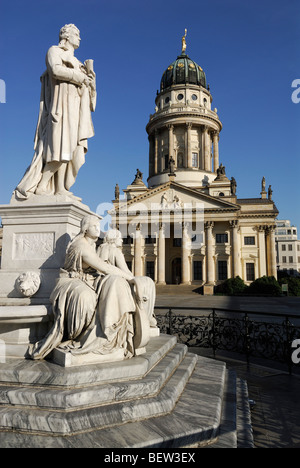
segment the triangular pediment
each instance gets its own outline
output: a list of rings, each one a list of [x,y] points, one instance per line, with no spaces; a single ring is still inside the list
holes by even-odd
[[[120,210],[126,205],[128,211],[147,211],[155,209],[160,209],[173,210],[177,208],[190,208],[202,205],[204,211],[238,211],[240,206],[218,197],[214,197],[207,194],[196,189],[184,186],[175,182],[168,182],[168,183],[149,189],[142,194],[130,200],[120,202]],[[119,207],[115,206],[117,212]]]

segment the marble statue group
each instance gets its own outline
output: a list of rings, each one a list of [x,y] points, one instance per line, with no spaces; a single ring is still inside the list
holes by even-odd
[[[100,234],[100,218],[92,213],[83,217],[79,234],[69,243],[65,257],[65,261],[51,295],[53,325],[45,337],[29,346],[27,357],[33,359],[44,359],[56,348],[79,356],[90,353],[109,356],[117,350],[122,356],[122,360],[143,352],[150,336],[150,329],[156,327],[156,321],[153,313],[155,297],[155,283],[148,277],[134,277],[128,268],[121,250],[122,240],[120,232],[115,229],[109,231],[98,251],[95,244]],[[55,203],[61,194],[71,202],[79,203],[80,199],[70,192],[80,168],[85,161],[89,138],[95,135],[91,115],[96,105],[96,77],[91,59],[81,63],[73,54],[80,44],[80,31],[72,24],[67,24],[60,30],[59,43],[48,50],[46,58],[46,70],[41,78],[41,90],[40,107],[34,145],[34,155],[31,163],[14,192],[15,201],[22,203],[32,197],[47,197]]]
[[[135,355],[135,347],[139,345],[141,341],[148,338],[147,328],[156,328],[156,321],[153,313],[155,297],[155,287],[153,281],[147,277],[134,277],[128,268],[120,248],[122,244],[121,233],[116,229],[108,231],[103,244],[96,252],[96,242],[100,235],[99,218],[93,215],[87,215],[82,221],[80,233],[73,239],[67,250],[65,262],[50,299],[53,306],[53,313],[54,323],[52,328],[44,339],[30,346],[28,357],[35,359],[42,359],[57,347],[70,351],[73,355],[86,353],[109,354],[120,348],[124,351],[124,358],[129,358]],[[142,322],[138,328],[137,322]]]

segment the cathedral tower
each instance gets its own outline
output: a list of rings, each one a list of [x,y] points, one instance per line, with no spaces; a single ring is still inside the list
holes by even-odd
[[[169,161],[172,157],[177,182],[189,187],[200,188],[209,184],[215,179],[217,170],[219,166],[219,151],[218,147],[219,135],[222,125],[217,114],[217,109],[212,110],[212,97],[206,80],[206,76],[202,68],[186,54],[186,44],[184,35],[182,51],[175,61],[170,64],[163,74],[160,85],[160,91],[157,91],[155,113],[151,116],[146,128],[149,140],[149,173],[148,184],[149,188],[157,186],[167,182],[170,169]]]

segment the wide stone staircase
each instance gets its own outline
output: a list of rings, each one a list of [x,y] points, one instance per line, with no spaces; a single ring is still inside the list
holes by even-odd
[[[189,353],[186,346],[178,343],[176,336],[162,335],[150,340],[146,353],[123,362],[87,365],[69,368],[63,368],[49,361],[11,360],[0,364],[0,447],[65,448],[159,448],[202,447],[229,448],[253,446],[250,415],[246,383],[237,379],[235,373],[227,370],[224,363]]]

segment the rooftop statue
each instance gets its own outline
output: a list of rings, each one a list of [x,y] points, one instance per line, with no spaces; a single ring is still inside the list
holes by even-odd
[[[182,55],[186,53],[186,49],[187,45],[186,43],[187,29],[185,29],[185,33],[183,37],[182,38]]]
[[[41,78],[41,87],[40,108],[34,143],[34,157],[23,178],[15,190],[14,195],[17,200],[28,199],[32,194],[43,195],[65,195],[77,199],[69,190],[74,183],[80,168],[84,163],[88,145],[88,138],[95,136],[91,117],[96,105],[96,78],[93,68],[93,60],[86,60],[83,65],[74,55],[74,51],[80,46],[80,32],[74,24],[67,24],[60,30],[59,39],[59,44],[49,48],[46,57],[46,64],[47,68]]]

